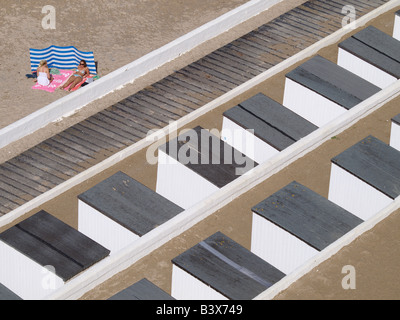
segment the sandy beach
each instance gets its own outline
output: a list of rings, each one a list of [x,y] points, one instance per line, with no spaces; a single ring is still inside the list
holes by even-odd
[[[62,3],[54,1],[35,1],[34,5],[24,1],[1,0],[2,4],[1,12],[0,33],[4,40],[0,46],[0,54],[3,58],[0,63],[1,83],[0,128],[17,120],[67,94],[63,92],[50,93],[32,90],[33,81],[24,77],[29,71],[29,47],[45,48],[51,44],[62,45],[73,45],[82,50],[93,51],[98,62],[100,75],[104,75],[132,61],[203,24],[246,2],[245,0],[203,0],[181,1],[143,0],[110,2],[103,0],[71,1]],[[106,299],[117,292],[145,277],[167,292],[171,289],[171,259],[217,231],[221,231],[245,247],[250,248],[251,224],[251,213],[249,208],[294,180],[327,197],[331,158],[370,134],[388,143],[390,132],[390,118],[399,113],[399,97],[360,122],[280,172],[189,230],[88,293],[82,299]],[[400,212],[396,212],[388,218],[280,294],[276,299],[396,299],[400,298],[398,267],[400,260],[397,249],[400,242],[398,231]],[[3,161],[43,139],[73,124],[157,79],[205,54],[264,23],[282,12],[306,1],[294,1],[288,0],[274,11],[259,16],[222,37],[211,42],[136,83],[110,95],[61,123],[53,124],[31,136],[0,151],[0,160]],[[145,161],[145,149],[27,214],[29,216],[42,209],[48,211],[73,227],[77,228],[77,195],[120,170],[155,190],[157,167]],[[222,112],[261,91],[276,100],[282,102],[285,71],[186,126],[188,128],[198,125],[208,128],[220,129],[222,124]],[[41,8],[45,5],[53,5],[57,10],[57,30],[44,30],[41,26]],[[344,265],[354,265],[357,271],[357,290],[346,291],[340,286],[343,276],[341,270]],[[370,23],[389,34],[393,26],[394,10]],[[336,63],[337,45],[322,50],[319,54]],[[84,19],[80,18],[81,10],[89,13]],[[6,75],[14,75],[15,79],[11,79]]]
[[[0,11],[0,36],[2,40],[0,46],[0,71],[2,75],[0,79],[0,116],[0,129],[62,97],[69,93],[61,92],[48,93],[40,90],[32,90],[33,80],[25,78],[30,72],[29,48],[42,49],[53,45],[62,46],[73,46],[82,51],[93,51],[95,59],[98,63],[99,76],[103,76],[133,61],[233,9],[247,2],[246,0],[193,0],[189,1],[171,0],[160,0],[108,1],[104,0],[70,1],[50,1],[2,0]],[[56,29],[44,29],[41,22],[46,16],[41,9],[48,4],[55,8]]]

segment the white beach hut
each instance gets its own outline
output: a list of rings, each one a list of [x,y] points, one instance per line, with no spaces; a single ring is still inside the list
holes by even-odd
[[[376,93],[381,90],[378,87],[345,69],[322,57],[317,55],[304,63],[286,75],[283,105],[314,124],[319,127],[323,126]]]
[[[331,160],[331,170],[328,199],[332,201],[362,219],[367,220],[384,208],[400,195],[400,152],[372,136],[369,136],[346,150]]]
[[[256,162],[260,164],[266,161],[278,153],[318,128],[313,124],[282,105],[261,93],[260,93],[245,101],[223,113],[223,121],[221,139]]]
[[[295,181],[259,203],[252,208],[253,219],[252,224],[251,251],[287,275],[292,272],[321,251],[355,227],[364,221],[306,187]]]
[[[204,240],[172,260],[173,265],[171,295],[178,300],[250,300],[254,298],[262,292],[283,278],[286,275],[274,267],[220,232],[217,233]]]
[[[398,150],[400,150],[400,114],[392,118],[391,127],[390,146],[397,149]]]
[[[156,192],[183,208],[186,209],[203,200],[241,175],[247,173],[257,165],[254,161],[238,151],[215,135],[199,126],[183,133],[176,138],[159,147],[158,152],[157,184]]]
[[[110,255],[108,250],[63,222],[44,211],[41,211],[1,233],[0,238],[0,282],[10,290],[23,299],[41,299],[59,289],[68,281],[101,260]]]
[[[400,40],[400,10],[395,13],[395,17],[393,33],[393,37],[398,40]]]
[[[385,88],[400,79],[400,41],[395,39],[387,34],[372,26],[370,26],[339,43],[338,64],[355,74],[381,88]]]
[[[118,172],[78,196],[78,208],[79,212],[78,227],[79,231],[111,250],[111,254],[113,254],[183,211],[183,209],[163,197],[122,172]]]
[[[163,301],[170,300],[175,300],[173,297],[164,291],[147,279],[144,278],[139,281],[109,298],[108,300],[165,300]]]

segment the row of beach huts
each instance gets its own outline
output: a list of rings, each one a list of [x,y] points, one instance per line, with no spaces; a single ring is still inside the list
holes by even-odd
[[[80,195],[78,199],[78,230],[72,228],[45,211],[41,211],[10,228],[0,234],[0,299],[43,299],[98,262],[111,256],[180,213],[205,199],[234,180],[241,174],[250,174],[253,168],[269,160],[283,150],[400,79],[400,40],[400,12],[397,12],[393,38],[372,26],[367,27],[340,43],[337,65],[317,54],[286,75],[283,105],[260,93],[241,103],[223,114],[223,129],[220,137],[200,127],[189,130],[159,147],[156,192],[122,172],[118,172]],[[328,199],[295,181],[248,209],[252,211],[251,250],[246,249],[219,231],[172,260],[172,274],[171,293],[166,293],[145,278],[117,294],[109,299],[206,299],[252,299],[298,268],[325,248],[365,221],[371,218],[400,195],[400,114],[392,119],[390,146],[372,136],[368,136],[332,159]]]

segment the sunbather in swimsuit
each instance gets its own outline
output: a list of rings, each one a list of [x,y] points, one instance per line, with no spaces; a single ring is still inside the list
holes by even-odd
[[[82,70],[76,69],[76,72],[78,72],[73,74],[75,77],[79,77],[83,78],[83,77],[85,74],[86,73],[84,69]],[[80,74],[81,73],[83,74]]]
[[[47,62],[46,60],[42,60],[39,65],[37,69],[37,83],[43,86],[48,86],[51,82],[53,79],[50,73],[48,67]]]
[[[82,59],[78,67],[72,75],[66,82],[65,84],[58,88],[63,89],[64,89],[70,85],[68,91],[70,91],[80,82],[81,82],[84,77],[90,75],[90,73],[85,61],[83,60]]]
[[[48,86],[50,84],[50,80],[48,78],[48,74],[45,72],[38,72],[37,83],[43,86]]]

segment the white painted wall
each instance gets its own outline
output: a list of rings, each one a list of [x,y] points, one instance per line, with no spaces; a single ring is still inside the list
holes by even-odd
[[[64,282],[61,278],[45,269],[45,268],[2,241],[0,241],[0,282],[24,300],[40,300],[53,293],[63,286]]]
[[[312,123],[319,127],[322,127],[346,112],[347,110],[339,105],[309,89],[294,81],[286,77],[285,84],[283,105]]]
[[[212,288],[208,285],[194,277],[179,267],[173,264],[172,276],[171,291],[171,296],[178,300],[228,300],[227,298]]]
[[[396,123],[392,121],[391,127],[390,144],[391,147],[395,148],[400,151],[400,126]]]
[[[197,203],[205,199],[215,192],[219,190],[219,188],[205,179],[195,172],[168,155],[159,149],[159,154],[157,172],[156,192],[177,205],[184,209],[188,209]]]
[[[268,220],[257,214],[253,213],[251,241],[251,251],[276,268],[286,274],[289,274],[299,267],[318,253],[319,251],[315,249],[283,229],[272,223]]]
[[[372,217],[385,207],[389,205],[393,200],[375,188],[364,182],[352,174],[332,163],[331,170],[329,189],[328,199],[365,221]]]
[[[395,20],[394,24],[393,37],[397,39],[398,40],[400,40],[400,17],[399,15],[395,15]]]
[[[395,77],[382,70],[359,58],[347,51],[339,47],[338,56],[338,60],[337,64],[342,67],[364,79],[377,86],[382,89],[387,87],[396,82],[397,80]]]
[[[279,153],[279,151],[273,147],[257,137],[241,126],[235,123],[229,119],[223,116],[223,121],[221,135],[221,140],[227,143],[231,146],[259,164],[263,163],[275,155]]]
[[[111,251],[109,255],[112,255],[119,251],[139,238],[139,236],[127,229],[89,205],[78,199],[78,230],[85,235]]]

